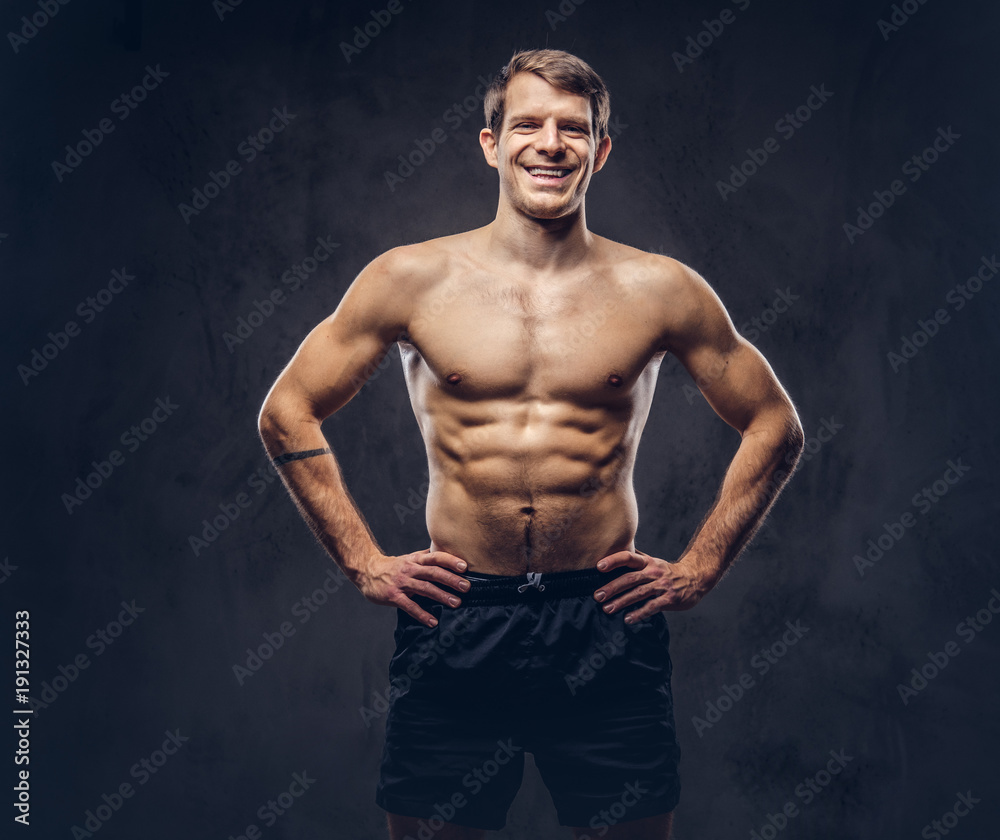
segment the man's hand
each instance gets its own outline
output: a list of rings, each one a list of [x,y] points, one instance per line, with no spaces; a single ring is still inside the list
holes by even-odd
[[[677,563],[670,563],[639,551],[620,551],[601,559],[597,565],[598,570],[604,572],[623,567],[634,569],[602,585],[594,594],[595,599],[603,604],[605,612],[612,614],[643,601],[642,606],[629,612],[624,621],[629,624],[646,619],[659,612],[670,610],[685,610],[694,607],[715,584],[721,575],[711,564],[697,562],[690,554]]]
[[[442,584],[459,591],[467,591],[470,587],[469,581],[455,573],[466,571],[467,562],[446,552],[424,549],[406,555],[396,556],[377,555],[356,573],[354,581],[366,599],[376,604],[398,607],[428,627],[434,627],[438,623],[436,618],[416,604],[409,596],[416,594],[439,601],[455,608],[461,603],[458,597],[439,588],[436,584]]]

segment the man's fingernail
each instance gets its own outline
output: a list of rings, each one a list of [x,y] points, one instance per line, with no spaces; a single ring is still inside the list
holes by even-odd
[[[464,571],[467,567],[467,563],[464,561],[459,561],[458,565],[459,569]]]
[[[597,601],[603,601],[606,597],[606,592],[604,591],[598,591],[595,596]]]
[[[458,606],[459,604],[459,599],[453,596],[448,599],[449,603],[453,606]]]
[[[609,565],[605,562],[603,561],[598,563],[597,568],[602,571],[607,569],[607,565]]]
[[[430,621],[430,626],[433,627],[437,626],[438,622],[437,619],[433,618]]]
[[[610,614],[614,609],[613,605],[609,604],[604,607],[605,612]]]
[[[625,617],[624,622],[627,624],[631,624],[635,621],[634,620],[633,616],[630,614]]]
[[[460,588],[465,591],[469,590],[472,584],[467,580],[463,580],[459,585]]]

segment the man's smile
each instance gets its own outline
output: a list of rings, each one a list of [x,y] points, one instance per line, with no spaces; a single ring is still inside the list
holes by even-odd
[[[565,167],[542,165],[524,166],[524,168],[533,180],[539,183],[552,184],[559,184],[564,182],[573,171],[571,167]]]

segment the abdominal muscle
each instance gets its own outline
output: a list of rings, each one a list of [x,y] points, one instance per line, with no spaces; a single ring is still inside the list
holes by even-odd
[[[467,561],[471,572],[507,575],[592,569],[599,559],[621,549],[633,550],[638,518],[632,482],[634,447],[627,444],[628,425],[604,419],[586,431],[571,421],[579,419],[571,406],[548,406],[547,419],[525,424],[531,405],[506,406],[508,417],[497,418],[498,406],[487,411],[495,420],[468,426],[451,417],[425,418],[430,468],[426,515],[432,550],[446,551]]]

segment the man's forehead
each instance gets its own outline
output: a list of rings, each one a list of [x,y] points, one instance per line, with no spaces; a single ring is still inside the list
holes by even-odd
[[[508,84],[505,99],[505,113],[508,118],[532,116],[541,116],[551,111],[561,116],[591,120],[591,103],[589,97],[560,89],[534,73],[530,72],[521,72],[514,75]]]

